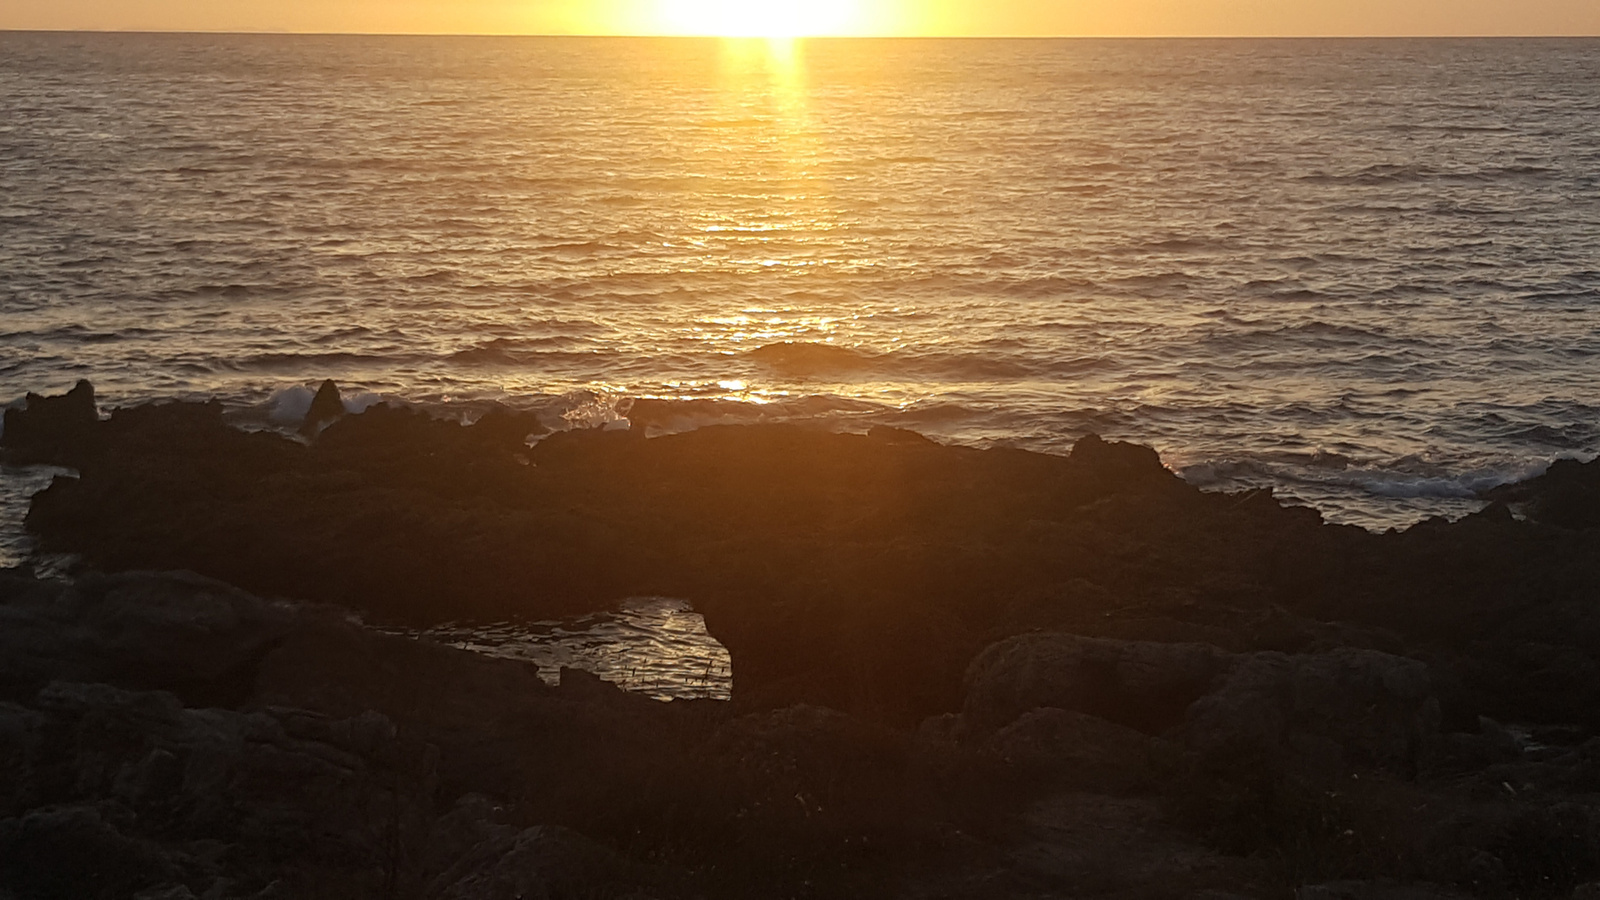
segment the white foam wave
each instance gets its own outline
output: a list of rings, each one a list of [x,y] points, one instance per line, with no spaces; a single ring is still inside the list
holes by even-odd
[[[315,391],[303,385],[296,385],[273,392],[266,403],[268,421],[278,426],[296,426],[305,420],[315,396]],[[340,397],[347,413],[358,414],[386,400],[383,396],[369,391]]]
[[[1420,473],[1403,468],[1367,467],[1333,470],[1311,466],[1294,466],[1250,460],[1231,460],[1199,463],[1181,468],[1177,472],[1184,480],[1198,487],[1222,489],[1267,484],[1296,484],[1321,488],[1340,488],[1355,489],[1371,496],[1390,499],[1476,499],[1489,489],[1537,477],[1549,467],[1550,460],[1530,461],[1478,467],[1466,471]]]
[[[280,425],[296,425],[305,420],[315,395],[313,391],[304,386],[297,385],[275,391],[267,401],[269,422]]]

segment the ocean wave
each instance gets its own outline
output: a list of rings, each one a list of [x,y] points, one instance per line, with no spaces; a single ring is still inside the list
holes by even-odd
[[[296,385],[274,391],[265,403],[266,419],[273,424],[283,427],[294,427],[304,421],[310,410],[316,391],[308,386]],[[341,400],[347,413],[358,414],[386,400],[377,393],[361,392],[342,395]]]
[[[764,345],[745,352],[744,357],[759,364],[790,375],[810,375],[839,373],[869,369],[881,358],[881,354],[828,344],[809,342],[781,342]]]
[[[1437,182],[1480,183],[1512,178],[1519,179],[1548,179],[1560,176],[1560,171],[1552,167],[1524,165],[1486,166],[1469,170],[1450,170],[1415,164],[1374,164],[1351,172],[1341,173],[1320,173],[1303,176],[1301,180],[1308,183],[1324,185],[1375,186]]]
[[[865,375],[932,382],[1002,382],[1083,374],[1110,364],[1104,355],[1059,355],[1021,350],[1023,342],[1003,339],[998,343],[985,340],[969,351],[955,352],[908,349],[879,352],[812,342],[783,342],[765,345],[745,353],[743,357],[784,376],[816,378],[825,376],[846,377]]]
[[[1418,472],[1403,464],[1391,467],[1373,465],[1351,466],[1347,460],[1318,464],[1313,455],[1302,465],[1259,459],[1234,459],[1195,463],[1181,468],[1177,473],[1186,481],[1202,488],[1231,489],[1243,486],[1282,485],[1292,490],[1296,485],[1320,488],[1351,488],[1373,497],[1393,499],[1438,499],[1475,500],[1492,488],[1528,479],[1543,473],[1550,464],[1549,460],[1499,464],[1455,472]]]
[[[880,404],[827,395],[806,396],[760,401],[726,398],[637,398],[619,403],[617,409],[635,428],[643,428],[647,434],[676,433],[713,425],[746,424],[773,422],[811,421],[823,424],[874,417],[889,418],[894,416],[893,408]]]
[[[572,339],[563,337],[541,338],[497,338],[448,354],[444,359],[455,364],[477,366],[523,366],[556,365],[575,362],[592,363],[617,356],[615,352],[599,348],[576,350],[554,348],[569,346]]]
[[[423,354],[410,352],[377,353],[373,352],[341,351],[302,352],[284,351],[252,354],[236,358],[215,360],[213,364],[216,370],[233,370],[277,372],[286,371],[305,371],[315,373],[326,370],[375,365],[388,366],[419,362],[427,359]]]

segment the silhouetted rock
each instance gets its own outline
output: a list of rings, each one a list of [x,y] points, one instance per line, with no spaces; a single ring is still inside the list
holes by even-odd
[[[1111,483],[1134,485],[1144,482],[1168,482],[1176,480],[1176,476],[1162,465],[1158,454],[1150,447],[1124,442],[1108,442],[1093,433],[1075,442],[1069,458],[1093,477]]]
[[[70,465],[80,460],[94,442],[94,428],[99,420],[93,385],[88,380],[81,380],[64,395],[49,397],[30,392],[26,396],[24,408],[13,408],[4,410],[3,427],[0,431],[0,448],[4,448],[11,459],[18,462],[56,462]]]
[[[810,704],[755,710],[718,702],[656,703],[569,668],[552,688],[529,665],[370,630],[340,609],[266,600],[192,574],[90,575],[71,585],[0,572],[0,871],[0,891],[19,896],[299,897],[332,891],[341,896],[489,897],[1000,896],[1289,896],[1312,862],[1358,879],[1323,889],[1555,895],[1600,876],[1600,741],[1580,726],[1435,735],[1431,672],[1422,662],[1359,647],[1296,655],[1052,634],[1019,635],[996,642],[973,663],[965,713],[931,717],[914,734],[885,721]],[[1441,746],[1476,742],[1493,752],[1439,763]],[[1175,707],[1198,691],[1181,726],[1157,738]],[[1051,700],[1139,720],[1144,732]]]
[[[310,405],[305,418],[300,428],[301,434],[314,434],[328,424],[345,416],[346,412],[339,389],[334,381],[330,379],[324,381],[319,387]]]
[[[486,411],[471,427],[475,435],[480,435],[489,440],[520,451],[525,451],[529,439],[541,435],[547,434],[549,430],[534,413],[520,411],[497,405]]]
[[[81,401],[28,452],[80,468],[35,498],[28,521],[46,549],[78,553],[99,570],[189,569],[207,576],[89,575],[71,587],[0,572],[0,771],[5,839],[108,847],[121,890],[221,896],[292,895],[305,884],[342,894],[557,889],[559,847],[626,872],[594,890],[660,896],[958,896],[1161,895],[1131,871],[1162,871],[1168,893],[1286,896],[1312,872],[1503,894],[1553,896],[1600,875],[1600,606],[1600,531],[1584,519],[1586,467],[1566,463],[1478,514],[1381,535],[1334,525],[1261,491],[1214,495],[1182,483],[1150,449],[1084,437],[1069,456],[943,446],[902,431],[843,434],[793,425],[720,426],[647,439],[641,432],[561,431],[528,446],[532,417],[495,410],[470,427],[388,404],[334,420],[310,443],[229,428],[219,404],[153,404],[91,418]],[[572,671],[553,689],[529,666],[369,630],[338,609],[262,600],[209,578],[261,593],[342,605],[384,621],[541,619],[604,608],[627,595],[688,597],[733,658],[734,704],[658,704]],[[6,889],[41,874],[13,861]]]
[[[906,725],[962,704],[964,674],[977,651],[1011,634],[1042,628],[1113,639],[1299,652],[1350,646],[1425,654],[1440,676],[1449,722],[1472,722],[1476,716],[1600,724],[1592,660],[1600,659],[1600,529],[1574,530],[1518,521],[1501,510],[1383,535],[1322,523],[1316,511],[1282,506],[1266,491],[1208,495],[1182,482],[1147,448],[1084,437],[1067,458],[1014,450],[946,447],[901,433],[841,434],[791,425],[720,426],[648,439],[638,432],[568,431],[526,446],[528,416],[494,411],[472,427],[384,404],[331,423],[309,447],[272,434],[229,429],[215,404],[166,404],[119,410],[62,453],[82,460],[80,479],[63,478],[35,500],[28,521],[47,550],[75,552],[105,568],[186,568],[258,591],[345,604],[391,620],[542,618],[602,608],[628,595],[689,597],[733,656],[739,699],[758,706],[827,705]],[[1177,718],[1184,704],[1169,694],[1144,730]]]
[[[27,581],[13,578],[9,587],[21,587],[23,594],[0,606],[0,686],[25,693],[51,681],[108,682],[174,693],[202,703],[236,703],[254,689],[255,666],[296,624],[297,614],[285,605],[266,603],[224,583],[189,575],[135,574],[109,577],[92,574],[56,592],[27,587]]]
[[[988,738],[980,749],[1019,776],[1036,782],[1109,792],[1126,790],[1149,782],[1154,776],[1153,758],[1155,751],[1152,738],[1138,731],[1083,713],[1046,707],[1026,713]]]
[[[503,836],[490,837],[470,849],[450,868],[436,878],[427,895],[443,900],[519,900],[537,897],[558,898],[596,896],[629,897],[648,900],[645,895],[632,890],[637,881],[628,878],[628,871],[636,866],[614,852],[567,829],[550,826],[538,826]]]
[[[14,896],[34,898],[83,898],[87,900],[119,900],[172,879],[176,869],[153,842],[126,836],[108,821],[100,806],[87,804],[36,809],[14,819],[0,820],[0,889],[10,890]]]
[[[1587,529],[1600,527],[1600,459],[1585,463],[1572,459],[1561,459],[1553,462],[1544,474],[1523,482],[1496,488],[1485,493],[1502,510],[1505,504],[1515,505],[1534,521],[1569,529]]]
[[[1066,634],[1030,634],[1011,638],[985,649],[973,662],[968,674],[964,718],[974,727],[985,730],[1001,727],[1026,712],[1043,706],[1081,712],[1157,734],[1181,723],[1187,706],[1204,694],[1231,662],[1229,655],[1210,645],[1112,641]]]
[[[1417,771],[1423,752],[1438,730],[1439,712],[1426,665],[1416,661],[1368,650],[1347,648],[1320,654],[1289,655],[1267,651],[1242,657],[1216,689],[1190,706],[1184,738],[1189,748],[1217,766],[1256,766],[1296,754],[1333,767],[1379,767],[1405,773]]]

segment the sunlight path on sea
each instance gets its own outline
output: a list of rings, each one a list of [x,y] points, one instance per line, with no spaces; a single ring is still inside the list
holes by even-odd
[[[1087,432],[1150,444],[1192,483],[1222,489],[1271,487],[1340,521],[1381,528],[1475,510],[1479,489],[1530,475],[1553,458],[1600,452],[1600,264],[1600,158],[1599,41],[828,41],[768,42],[5,33],[0,46],[0,403],[91,377],[107,407],[163,398],[219,398],[236,413],[271,409],[281,392],[335,378],[342,386],[462,417],[491,402],[678,429],[708,422],[806,420],[854,430],[889,424],[955,443],[1063,452]]]

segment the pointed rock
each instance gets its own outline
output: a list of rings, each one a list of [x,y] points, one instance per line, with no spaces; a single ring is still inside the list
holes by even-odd
[[[339,389],[334,381],[330,379],[324,381],[316,393],[300,430],[302,434],[315,434],[324,426],[344,416],[345,411]]]

